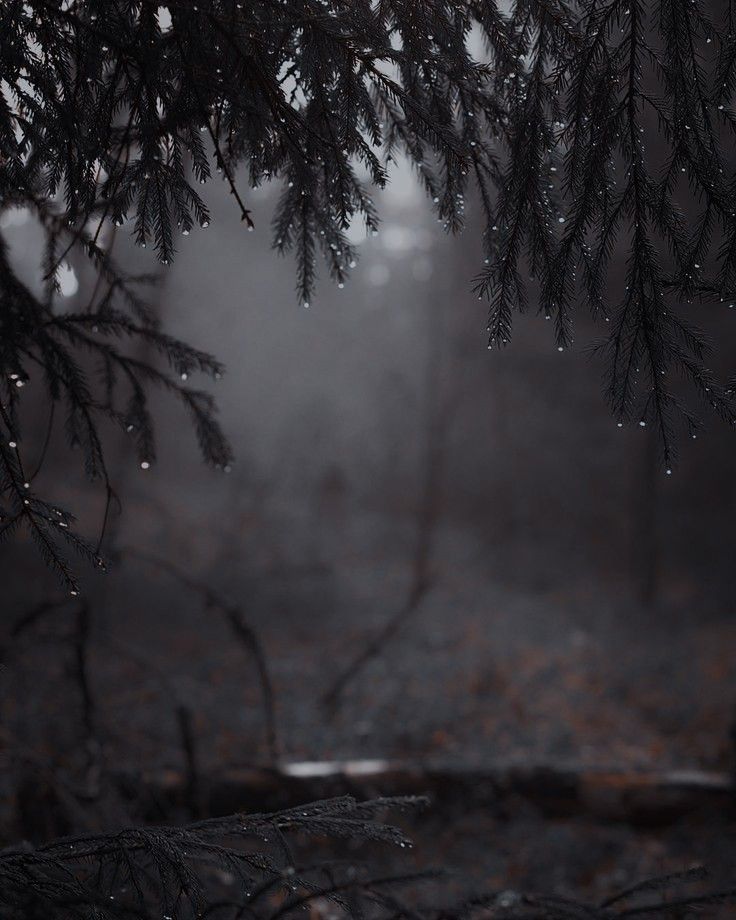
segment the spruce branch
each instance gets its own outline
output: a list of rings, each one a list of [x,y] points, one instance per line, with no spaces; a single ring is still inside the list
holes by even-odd
[[[0,209],[28,206],[44,226],[44,295],[35,299],[18,281],[1,242],[0,390],[12,426],[19,427],[17,383],[41,367],[51,403],[64,405],[69,438],[82,446],[89,475],[106,478],[97,420],[103,415],[133,432],[141,464],[151,464],[155,448],[147,388],[162,387],[185,403],[208,463],[228,467],[230,452],[214,420],[210,396],[178,384],[170,374],[127,357],[118,340],[147,341],[181,377],[195,369],[217,374],[214,362],[165,336],[139,288],[148,279],[127,277],[103,241],[108,223],[168,264],[176,257],[180,237],[211,222],[203,187],[217,173],[225,180],[246,229],[261,228],[246,188],[277,181],[282,188],[273,221],[273,247],[295,255],[297,298],[307,306],[313,298],[321,258],[335,283],[345,284],[358,258],[345,233],[355,220],[379,228],[372,191],[387,184],[390,158],[406,156],[446,230],[462,230],[467,197],[475,195],[484,219],[485,262],[476,280],[476,292],[489,303],[488,346],[509,344],[515,315],[531,305],[552,323],[556,348],[563,351],[574,344],[576,310],[583,304],[608,324],[596,351],[604,363],[604,393],[617,422],[651,425],[657,432],[664,465],[671,470],[681,430],[691,434],[701,419],[690,394],[730,425],[735,424],[734,389],[714,374],[706,336],[689,319],[694,307],[731,301],[736,290],[736,175],[728,151],[736,124],[730,101],[736,84],[736,39],[731,4],[720,19],[709,14],[702,0],[518,0],[506,11],[493,0],[433,0],[419,5],[398,0],[335,0],[176,2],[7,0],[0,12]],[[73,251],[87,254],[99,274],[85,314],[70,318],[57,310],[59,268]],[[81,351],[100,364],[101,388],[78,362]],[[0,523],[6,535],[31,514],[15,509]],[[617,284],[621,260],[626,260],[626,287]],[[128,389],[127,406],[115,402],[122,384]],[[2,464],[11,480],[12,457]]]

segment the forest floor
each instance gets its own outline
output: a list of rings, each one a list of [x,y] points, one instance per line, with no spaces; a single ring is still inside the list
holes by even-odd
[[[453,532],[438,546],[430,590],[393,638],[349,683],[337,706],[324,706],[324,696],[347,665],[403,604],[412,577],[409,561],[364,551],[329,568],[287,569],[282,577],[257,577],[223,592],[259,637],[271,673],[282,756],[289,761],[377,758],[460,762],[469,767],[514,763],[658,770],[729,770],[732,765],[732,728],[736,695],[736,617],[727,605],[666,603],[646,610],[616,585],[561,580],[533,589],[526,579],[501,582],[487,575],[484,556]],[[95,685],[106,719],[148,764],[169,763],[177,738],[171,698],[160,676],[191,709],[205,759],[213,766],[262,763],[266,756],[262,696],[253,660],[216,605],[206,608],[190,589],[143,563],[129,562],[124,573],[112,576],[98,634],[113,634],[121,646],[99,644],[94,652]]]
[[[736,686],[736,621],[729,610],[642,609],[628,598],[579,583],[522,589],[488,578],[481,559],[466,552],[455,534],[433,567],[433,588],[384,649],[353,679],[337,707],[325,707],[322,698],[348,662],[402,604],[411,575],[409,565],[364,553],[339,568],[292,572],[288,577],[255,579],[225,592],[234,602],[245,596],[241,611],[262,642],[273,681],[282,763],[378,760],[470,771],[536,765],[560,770],[679,771],[727,772],[732,768],[731,733]],[[175,710],[182,701],[192,712],[199,766],[208,783],[227,771],[268,765],[261,691],[251,655],[234,636],[216,604],[204,609],[190,588],[140,562],[127,562],[126,571],[111,575],[93,613],[88,662],[101,738],[117,769],[153,775],[184,766]],[[651,825],[588,813],[554,814],[513,790],[504,795],[451,787],[411,828],[419,846],[400,861],[459,867],[457,888],[533,888],[598,898],[635,879],[705,861],[725,878],[736,862],[736,823],[725,808],[704,806]],[[66,632],[53,617],[38,625],[32,642],[23,640],[3,673],[2,726],[41,757],[74,746],[72,654],[51,657],[44,639]],[[390,792],[377,778],[352,784],[358,794]],[[278,797],[263,796],[253,806],[279,806]],[[427,788],[419,772],[416,793]]]

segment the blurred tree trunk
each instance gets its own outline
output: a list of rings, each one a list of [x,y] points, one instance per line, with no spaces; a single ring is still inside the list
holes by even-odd
[[[656,606],[660,589],[660,550],[658,529],[660,496],[658,483],[661,467],[656,433],[647,429],[644,433],[643,443],[640,449],[639,463],[634,464],[635,472],[633,522],[631,548],[632,579],[637,598],[644,606],[650,608]]]

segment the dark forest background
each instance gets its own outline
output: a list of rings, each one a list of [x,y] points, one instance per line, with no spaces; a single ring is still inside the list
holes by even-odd
[[[124,506],[107,528],[112,561],[108,575],[84,575],[86,702],[76,679],[80,642],[71,606],[50,607],[19,639],[2,672],[3,824],[7,836],[44,838],[70,830],[69,815],[43,783],[51,762],[81,782],[90,802],[81,824],[107,828],[126,812],[118,797],[95,784],[98,758],[143,786],[187,773],[181,714],[186,712],[202,785],[210,786],[230,770],[287,764],[295,777],[320,776],[325,763],[344,762],[361,791],[383,791],[380,779],[360,780],[397,762],[418,765],[415,792],[430,784],[421,768],[491,771],[504,768],[679,772],[707,785],[733,768],[731,731],[736,695],[733,540],[733,433],[715,422],[683,448],[679,466],[666,476],[650,430],[617,427],[600,397],[600,366],[585,352],[597,329],[581,317],[574,350],[558,353],[548,324],[535,317],[521,318],[513,346],[500,354],[485,349],[485,308],[469,290],[481,256],[472,203],[466,234],[449,238],[434,220],[409,171],[400,165],[380,203],[383,227],[375,238],[355,232],[361,263],[343,290],[324,282],[309,310],[295,304],[291,265],[270,252],[268,228],[276,193],[268,188],[251,193],[256,231],[247,235],[222,190],[213,192],[214,225],[183,240],[176,264],[163,268],[153,300],[167,330],[220,357],[228,374],[213,388],[238,459],[228,475],[202,467],[187,420],[175,407],[159,412],[159,459],[143,472],[121,434],[111,432],[107,464]],[[468,795],[458,813],[420,831],[425,860],[453,860],[485,880],[595,890],[703,857],[728,862],[729,831],[711,821],[664,835],[579,815],[573,824],[543,821],[531,805],[517,801],[508,814],[470,810]],[[61,595],[28,541],[16,539],[0,555],[3,619],[6,631],[24,615]],[[97,532],[105,496],[78,476],[61,437],[53,442],[42,475],[60,502],[78,511],[83,533]],[[9,210],[2,215],[3,232],[30,283],[38,271],[39,230],[25,211]],[[258,637],[273,686],[275,724],[270,736],[253,649],[233,629],[232,610]],[[735,353],[727,344],[732,315],[724,305],[699,317],[720,343],[717,370],[727,374]],[[70,311],[95,281],[85,261],[73,260],[62,279]],[[331,701],[336,681],[391,621],[397,627]],[[151,266],[121,233],[106,240],[132,269]],[[33,421],[40,448],[47,413],[40,394]],[[478,841],[500,835],[505,843],[478,851]]]

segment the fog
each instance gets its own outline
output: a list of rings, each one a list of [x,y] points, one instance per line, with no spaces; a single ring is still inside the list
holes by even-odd
[[[407,168],[400,165],[379,201],[383,229],[374,237],[351,228],[361,258],[343,290],[323,278],[308,310],[296,300],[293,264],[271,252],[270,218],[278,190],[268,187],[248,193],[256,228],[249,234],[229,205],[225,187],[213,187],[213,224],[181,239],[176,263],[158,269],[162,283],[152,296],[166,331],[218,356],[228,371],[212,388],[237,458],[229,474],[203,466],[185,413],[164,397],[157,398],[158,458],[144,471],[121,433],[108,431],[108,464],[123,507],[108,526],[109,575],[84,574],[100,644],[95,653],[100,703],[123,738],[132,731],[137,745],[120,744],[119,755],[150,764],[171,762],[176,729],[161,674],[191,703],[213,764],[251,763],[266,757],[259,687],[252,663],[232,638],[205,589],[237,605],[263,645],[274,683],[281,754],[286,760],[431,756],[442,759],[722,767],[728,763],[733,667],[724,651],[732,639],[732,434],[713,422],[696,441],[687,441],[672,476],[662,469],[654,434],[637,426],[618,428],[602,398],[601,367],[587,349],[602,329],[581,313],[574,350],[559,354],[550,327],[532,311],[518,320],[514,340],[502,353],[485,348],[486,306],[473,295],[471,282],[482,262],[477,210],[469,201],[465,234],[446,236]],[[80,479],[61,436],[56,436],[44,474],[47,493],[79,513],[83,530],[93,536],[101,525],[105,491]],[[4,608],[15,616],[55,593],[53,577],[43,572],[29,542],[3,547]],[[31,723],[22,694],[9,706],[25,734],[65,731],[54,715],[58,700],[53,667]],[[336,712],[326,715],[321,700],[353,658],[408,604],[396,629],[348,682]],[[3,225],[32,282],[38,243],[31,220],[13,211]],[[73,263],[66,271],[65,308],[83,310],[92,280],[87,266]],[[133,268],[150,269],[154,257],[133,248],[124,227],[115,235],[115,253]],[[725,318],[705,317],[717,336]],[[36,437],[42,437],[44,410],[38,407]],[[422,583],[416,603],[407,600],[418,578]]]

